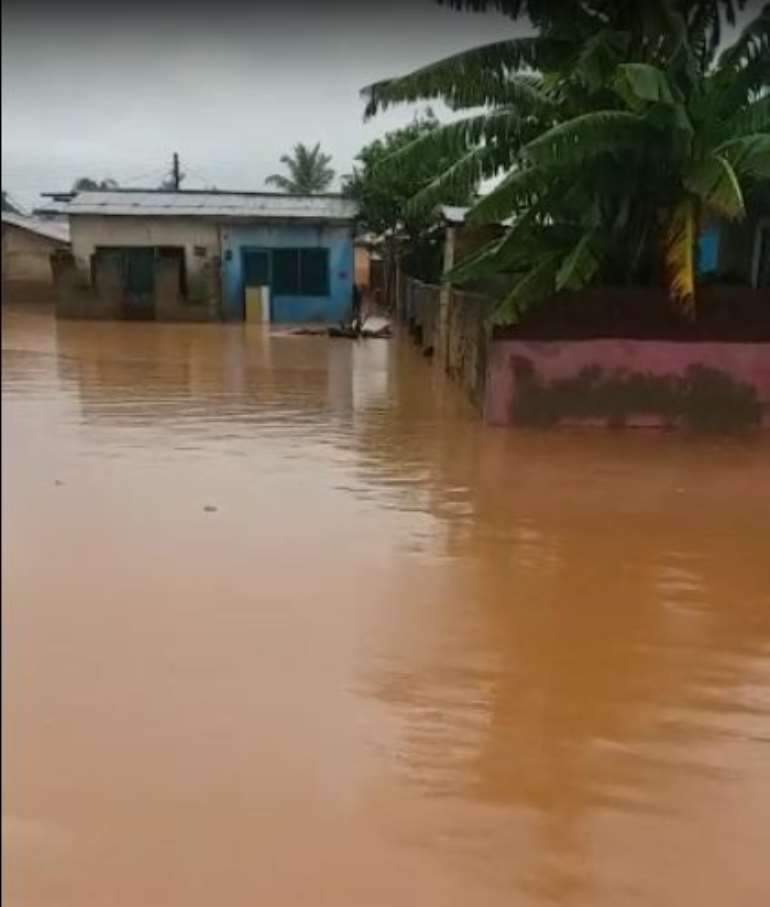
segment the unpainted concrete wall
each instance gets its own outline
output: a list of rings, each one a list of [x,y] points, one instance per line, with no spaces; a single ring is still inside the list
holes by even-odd
[[[483,405],[486,377],[488,351],[491,333],[488,318],[494,303],[486,297],[476,294],[461,292],[450,290],[447,317],[447,347],[444,365],[447,374],[459,383],[479,408]]]
[[[158,262],[161,272],[156,270],[156,318],[163,320],[204,321],[218,320],[221,316],[219,228],[215,222],[199,218],[108,216],[79,215],[71,218],[71,235],[74,264],[79,274],[81,286],[91,286],[91,258],[98,247],[127,247],[148,246],[183,248],[187,283],[186,299],[170,287],[171,274],[165,272],[166,263]],[[106,311],[115,312],[112,286],[109,275],[98,277],[95,295],[87,308],[92,314],[78,317],[120,317],[120,315],[95,313],[95,307],[103,304]],[[64,308],[78,308],[79,302],[64,303]],[[157,283],[160,272],[161,284]]]
[[[204,322],[215,320],[219,317],[217,313],[219,272],[218,256],[206,260],[206,264],[196,272],[195,283],[190,285],[188,276],[187,297],[183,297],[179,271],[179,263],[172,258],[159,258],[155,264],[155,319],[159,321],[171,321]]]
[[[488,318],[493,302],[486,297],[422,283],[413,279],[407,279],[399,312],[399,318],[407,327],[423,353],[433,355],[435,364],[457,382],[476,405],[481,409],[484,394],[489,337]],[[442,298],[446,298],[447,309],[445,323],[446,336],[441,343],[441,314]]]
[[[92,270],[92,258],[99,247],[171,247],[183,249],[187,292],[182,294],[177,261],[160,258],[156,261],[154,315],[157,320],[180,321],[213,321],[221,318],[219,235],[216,223],[196,218],[78,216],[71,218],[72,258],[62,258],[55,269],[57,288],[57,314],[63,317],[120,319],[127,316],[118,274],[113,263],[100,256],[97,267]]]
[[[399,319],[407,327],[415,341],[424,353],[432,356],[438,343],[439,337],[440,288],[408,277],[402,287],[400,305],[398,309]]]
[[[78,266],[73,255],[69,251],[52,256],[51,263],[56,291],[56,316],[62,318],[74,318],[116,320],[122,318],[122,301],[119,291],[119,275],[104,269],[98,280],[98,287],[91,284],[90,275],[86,276]]]
[[[3,299],[7,301],[53,301],[55,294],[50,258],[53,251],[57,249],[67,249],[67,244],[35,234],[9,224],[2,224],[2,271]]]

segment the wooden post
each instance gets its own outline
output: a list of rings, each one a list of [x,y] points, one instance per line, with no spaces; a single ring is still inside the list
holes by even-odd
[[[173,152],[172,171],[172,178],[174,187],[174,191],[179,191],[181,178],[180,177],[179,156],[177,152]]]
[[[401,320],[403,317],[403,284],[402,280],[400,256],[397,255],[395,260],[393,284],[394,282],[394,299],[393,310],[397,319]]]
[[[446,226],[445,235],[443,273],[439,299],[439,327],[438,358],[443,370],[447,369],[449,362],[449,309],[451,297],[451,285],[446,276],[454,266],[456,234],[456,228],[452,226]]]

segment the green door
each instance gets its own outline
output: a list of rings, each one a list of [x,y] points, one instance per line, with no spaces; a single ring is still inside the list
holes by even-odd
[[[154,314],[155,268],[155,248],[140,247],[138,248],[124,248],[123,253],[123,268],[124,310],[127,317],[132,318],[152,318]]]
[[[264,286],[269,285],[269,256],[267,251],[259,250],[244,250],[243,259],[244,286]]]

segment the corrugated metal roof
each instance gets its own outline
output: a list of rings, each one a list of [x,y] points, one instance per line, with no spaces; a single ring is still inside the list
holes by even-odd
[[[47,238],[69,244],[70,238],[69,224],[65,222],[57,222],[44,220],[39,218],[15,214],[11,212],[2,212],[2,223],[17,227]]]
[[[194,192],[118,191],[77,192],[70,201],[53,201],[41,210],[47,213],[66,213],[72,216],[82,215],[151,216],[193,216],[256,219],[263,218],[317,220],[352,220],[358,212],[356,203],[341,196],[324,195],[302,196],[283,194],[257,193]]]
[[[439,208],[440,215],[444,221],[450,224],[464,224],[469,207],[449,206],[444,205]]]
[[[464,224],[471,207],[447,206],[440,206],[438,210],[440,216],[445,224],[455,225]],[[511,217],[499,222],[499,225],[506,226],[511,226],[515,220]]]

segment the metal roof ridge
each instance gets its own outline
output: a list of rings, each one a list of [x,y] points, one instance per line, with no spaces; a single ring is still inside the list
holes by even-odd
[[[321,199],[339,199],[347,201],[354,201],[341,193],[297,193],[265,192],[254,190],[185,189],[171,190],[155,188],[118,187],[113,189],[76,190],[55,192],[40,192],[41,197],[52,198],[73,197],[89,194],[147,194],[183,196],[203,195],[220,196],[243,196],[272,198]]]

